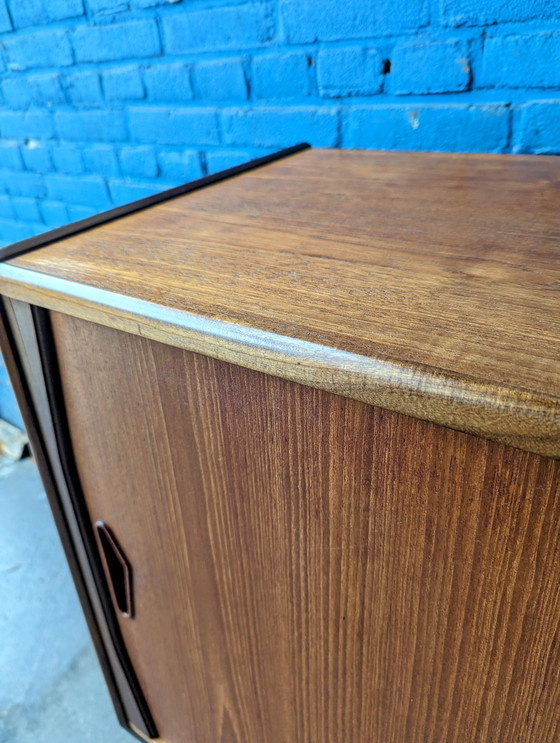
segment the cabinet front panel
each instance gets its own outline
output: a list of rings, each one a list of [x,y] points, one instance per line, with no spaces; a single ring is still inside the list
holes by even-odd
[[[163,740],[169,743],[478,743],[555,742],[560,739],[560,463],[354,401],[53,312],[52,322],[75,457],[92,522],[104,521],[129,563],[132,573],[133,617],[119,619],[129,654]]]

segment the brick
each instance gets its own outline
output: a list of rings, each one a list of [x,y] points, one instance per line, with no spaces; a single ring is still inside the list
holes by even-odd
[[[34,140],[30,140],[21,148],[21,152],[26,168],[32,172],[45,173],[52,171],[52,163],[50,155],[50,151],[48,147],[42,146]]]
[[[120,163],[121,171],[125,176],[154,177],[158,176],[158,165],[154,148],[149,146],[127,146],[122,148],[120,155]]]
[[[23,223],[6,220],[0,220],[0,233],[1,239],[4,244],[8,244],[25,239],[33,234],[33,228],[29,225]],[[3,397],[2,415],[5,415],[4,399]],[[9,420],[8,414],[5,420]]]
[[[43,221],[48,225],[52,227],[63,225],[69,221],[67,208],[63,202],[57,201],[42,200],[39,206]]]
[[[20,76],[15,77],[11,76],[2,81],[2,92],[5,102],[10,109],[25,109],[29,107],[33,101],[32,90]]]
[[[83,157],[85,166],[88,171],[101,175],[108,176],[117,176],[120,172],[116,152],[114,147],[110,145],[100,145],[87,146],[83,151]]]
[[[111,181],[109,185],[112,198],[115,204],[120,205],[128,203],[147,197],[165,189],[158,183],[144,184],[132,183],[128,181]]]
[[[128,9],[129,4],[127,0],[87,0],[91,12],[95,15],[113,15]]]
[[[148,99],[156,101],[165,101],[169,102],[176,101],[189,100],[193,98],[193,93],[190,78],[190,69],[188,65],[181,64],[169,64],[153,66],[145,70],[144,79]]]
[[[288,52],[262,55],[254,58],[252,64],[252,93],[258,98],[273,99],[308,95],[310,91],[309,68],[309,58],[304,52]]]
[[[54,165],[59,172],[70,174],[78,174],[84,172],[84,167],[81,150],[70,145],[60,145],[52,148],[52,157]]]
[[[0,218],[6,219],[10,219],[14,218],[15,214],[12,205],[12,197],[5,195],[0,195]],[[2,361],[0,355],[0,382],[7,381],[7,376],[4,378],[2,375]]]
[[[49,30],[31,34],[6,37],[2,42],[7,55],[9,70],[24,70],[39,67],[61,67],[71,65],[73,61],[72,51],[68,37],[65,31],[55,30]]]
[[[137,66],[129,66],[121,68],[105,71],[102,76],[104,93],[107,100],[135,100],[144,98],[144,89],[141,77],[140,72]]]
[[[86,219],[99,213],[101,210],[97,208],[83,205],[79,205],[69,204],[67,208],[69,215],[70,222],[74,222]]]
[[[158,151],[158,162],[160,171],[163,177],[181,182],[185,182],[199,178],[203,175],[201,162],[199,152],[191,150],[184,151]]]
[[[209,174],[219,172],[250,161],[256,157],[245,151],[233,151],[211,151],[206,153],[206,157],[207,169]]]
[[[147,107],[131,109],[129,113],[129,125],[131,138],[140,142],[164,144],[177,144],[218,145],[220,140],[217,114],[214,110],[205,108],[173,109]]]
[[[295,107],[288,108],[278,107],[266,107],[268,108],[227,110],[223,113],[224,139],[226,144],[256,147],[277,147],[286,146],[305,141],[316,146],[331,147],[336,145],[338,129],[338,112],[335,108]]]
[[[232,59],[221,59],[196,65],[193,71],[196,90],[199,98],[212,100],[247,99],[248,93],[242,57]]]
[[[511,0],[507,3],[503,0],[440,0],[440,18],[444,24],[455,26],[466,26],[496,24],[507,22],[516,22],[537,19],[558,18],[558,4],[549,0]]]
[[[147,8],[159,6],[167,6],[171,4],[177,4],[182,2],[182,0],[131,0],[130,5],[133,7],[143,8]]]
[[[319,41],[334,41],[364,38],[414,31],[428,23],[429,17],[429,3],[425,0],[409,0],[405,3],[396,4],[391,0],[378,0],[371,2],[364,0],[324,0],[320,3],[315,0],[280,0],[280,17],[286,40],[292,43],[309,43]]]
[[[343,145],[347,147],[368,148],[376,149],[501,152],[507,146],[509,130],[509,111],[505,105],[426,104],[416,105],[402,105],[386,105],[350,108],[345,113],[343,121]]]
[[[91,140],[101,142],[126,140],[127,136],[126,125],[122,112],[104,110],[102,111],[59,111],[55,113],[56,127],[61,138],[71,141],[78,141]],[[0,132],[2,130],[0,119]]]
[[[101,206],[108,206],[110,202],[106,184],[103,178],[91,175],[87,176],[74,176],[58,174],[46,174],[45,181],[49,198],[66,202],[94,207]]]
[[[2,92],[6,102],[10,108],[26,108],[35,103],[42,105],[51,105],[65,102],[65,96],[60,83],[60,78],[58,74],[49,73],[41,75],[35,75],[24,78],[20,76],[11,76],[2,81]]]
[[[5,141],[0,143],[0,168],[11,170],[23,170],[24,165],[18,144],[15,142]]]
[[[97,62],[156,56],[160,53],[160,45],[157,27],[155,21],[151,20],[131,21],[125,23],[95,26],[89,25],[77,28],[73,35],[73,43],[77,62]]]
[[[32,93],[33,102],[42,105],[52,106],[53,104],[64,103],[66,100],[61,83],[60,75],[55,73],[47,73],[39,75],[31,75],[27,78],[26,83],[30,88]]]
[[[513,152],[556,155],[560,154],[560,98],[532,103],[522,106],[519,111],[513,148]]]
[[[16,28],[45,24],[51,21],[61,20],[80,16],[84,14],[84,8],[81,0],[10,0],[10,11],[11,17]]]
[[[164,43],[166,51],[171,54],[185,54],[197,51],[207,51],[219,49],[237,49],[258,46],[272,40],[274,30],[271,9],[269,3],[253,3],[234,7],[221,6],[216,8],[193,11],[179,15],[169,15],[162,18]]]
[[[7,7],[6,0],[0,0],[0,32],[4,32],[11,31],[13,27],[11,19],[10,14]]]
[[[3,138],[23,140],[29,138],[47,139],[53,136],[54,132],[54,128],[52,118],[50,114],[39,110],[31,110],[26,112],[20,112],[4,111],[0,113],[0,133]]]
[[[477,85],[481,87],[540,88],[560,88],[560,33],[539,33],[531,35],[501,37],[485,39],[480,75],[477,76]]]
[[[91,71],[84,71],[63,77],[63,84],[69,102],[75,104],[94,103],[101,102],[103,98],[99,73]]]
[[[45,193],[45,186],[43,176],[38,174],[26,172],[12,172],[7,180],[5,185],[7,192],[15,196],[21,195],[24,196],[33,196],[39,198],[43,197]]]
[[[390,91],[395,94],[424,94],[462,91],[468,88],[470,80],[470,67],[468,57],[468,49],[465,43],[459,39],[442,42],[414,42],[397,45],[393,51],[390,78]]]
[[[329,97],[335,97],[376,94],[380,91],[383,78],[382,72],[383,62],[381,53],[377,50],[358,47],[323,49],[317,54],[317,72],[319,91],[322,96]]]
[[[12,202],[13,208],[16,215],[17,219],[26,222],[33,221],[37,222],[41,221],[41,215],[39,211],[38,201],[34,198],[26,197],[13,197]]]

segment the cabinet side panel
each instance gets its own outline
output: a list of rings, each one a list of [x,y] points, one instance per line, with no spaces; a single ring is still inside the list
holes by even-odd
[[[133,568],[135,618],[120,620],[123,636],[162,738],[168,743],[464,743],[536,741],[550,743],[560,739],[560,559],[560,464],[542,457],[70,317],[53,313],[52,320],[74,451],[91,518],[108,524]]]

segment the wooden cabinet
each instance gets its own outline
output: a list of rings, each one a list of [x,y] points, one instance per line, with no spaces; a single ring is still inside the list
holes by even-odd
[[[179,743],[553,743],[560,739],[560,355],[559,166],[555,158],[305,150],[221,175],[174,193],[5,250],[0,270],[2,345],[96,647],[122,724],[140,737]]]

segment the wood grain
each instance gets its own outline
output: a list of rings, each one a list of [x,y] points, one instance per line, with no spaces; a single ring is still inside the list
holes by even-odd
[[[291,379],[551,456],[560,456],[560,359],[559,164],[556,158],[420,153],[325,151],[306,152],[108,224],[0,265],[0,290],[7,295]],[[259,338],[245,336],[247,329],[259,331]],[[345,383],[352,372],[359,378]]]
[[[555,743],[560,737],[560,466],[559,462],[297,384],[55,313],[53,323],[75,453],[92,519],[109,523],[134,568],[136,619],[120,620],[127,647],[165,743],[509,743]]]

